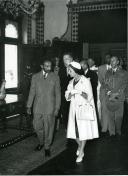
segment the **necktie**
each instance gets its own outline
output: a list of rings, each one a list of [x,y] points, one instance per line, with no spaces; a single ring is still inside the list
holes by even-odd
[[[47,77],[47,73],[45,71],[44,75],[44,79],[48,78]]]
[[[113,69],[112,72],[113,76],[115,73],[115,71]]]
[[[67,77],[69,75],[68,72],[69,69],[68,68],[67,66],[66,71]]]

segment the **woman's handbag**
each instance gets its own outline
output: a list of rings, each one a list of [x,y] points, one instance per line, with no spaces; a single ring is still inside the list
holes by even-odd
[[[88,102],[82,105],[79,105],[78,114],[79,112],[78,116],[78,120],[94,120],[95,114],[95,110],[93,106]]]

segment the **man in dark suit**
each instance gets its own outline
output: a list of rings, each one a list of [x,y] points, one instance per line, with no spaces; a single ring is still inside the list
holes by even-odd
[[[63,63],[61,67],[60,66],[59,75],[60,79],[61,91],[61,107],[60,112],[62,116],[63,122],[64,122],[65,128],[67,128],[68,116],[69,111],[69,107],[70,103],[66,101],[65,96],[65,92],[67,89],[67,87],[71,78],[68,73],[68,65],[73,61],[73,57],[72,54],[67,52],[68,53],[64,53],[63,56]]]
[[[85,77],[90,78],[90,80],[92,87],[94,99],[95,106],[96,108],[96,112],[97,110],[97,93],[98,79],[97,73],[94,71],[89,69],[88,61],[85,59],[83,59],[80,63],[82,68],[84,72]]]
[[[34,149],[38,151],[42,149],[44,144],[45,150],[45,154],[46,156],[50,156],[50,148],[53,137],[54,126],[55,122],[55,118],[58,114],[59,108],[60,108],[61,98],[60,85],[59,76],[52,72],[51,71],[52,64],[50,60],[46,59],[41,66],[42,70],[38,73],[33,75],[27,104],[27,114],[31,114],[32,103],[33,105],[33,117],[34,115],[33,124],[34,128],[39,140],[39,145]]]

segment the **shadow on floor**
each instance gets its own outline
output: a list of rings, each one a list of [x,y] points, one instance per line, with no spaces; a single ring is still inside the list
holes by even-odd
[[[75,159],[76,161],[76,157],[75,155],[77,147],[75,142],[71,140],[68,144],[68,148],[56,157],[51,160],[43,165],[40,166],[28,173],[28,175],[84,175],[89,174],[94,175],[98,175],[102,174],[107,175],[111,174],[115,175],[119,174],[120,175],[128,174],[128,167],[127,169],[128,163],[128,136],[124,135],[125,136],[112,138],[110,137],[104,137],[90,141],[88,141],[86,146],[85,149],[85,156],[83,162],[79,164],[76,164]]]

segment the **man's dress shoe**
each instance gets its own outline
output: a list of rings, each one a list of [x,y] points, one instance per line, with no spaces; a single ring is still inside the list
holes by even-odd
[[[50,149],[45,149],[45,155],[46,157],[50,157],[51,155]]]
[[[35,149],[34,150],[36,151],[40,151],[43,147],[43,145],[39,145],[41,144],[37,145]]]

